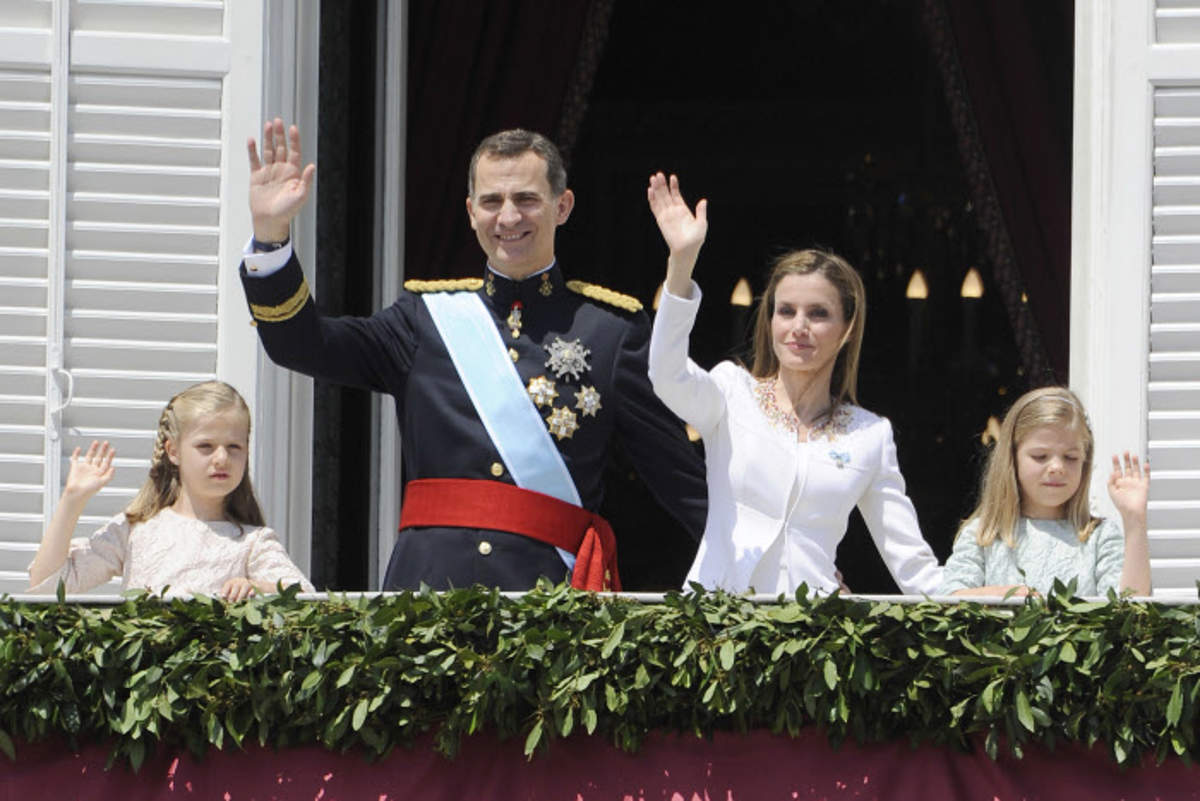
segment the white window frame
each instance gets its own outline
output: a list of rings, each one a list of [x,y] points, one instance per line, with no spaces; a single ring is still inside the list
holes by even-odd
[[[1161,86],[1200,84],[1200,44],[1164,44],[1156,41],[1156,22],[1196,16],[1195,11],[1157,8],[1170,5],[1152,0],[1078,0],[1075,9],[1074,145],[1073,150],[1071,343],[1070,382],[1089,410],[1096,435],[1096,464],[1092,479],[1092,506],[1108,517],[1116,513],[1105,490],[1111,454],[1127,450],[1146,455],[1149,445],[1151,324],[1154,191],[1154,91]],[[1172,596],[1185,590],[1166,588]]]
[[[312,379],[274,365],[264,354],[254,330],[236,268],[253,230],[246,202],[250,168],[244,150],[229,147],[230,160],[222,165],[221,206],[221,251],[223,264],[218,285],[218,372],[221,378],[247,391],[254,417],[252,478],[267,520],[280,534],[295,562],[307,574],[311,572],[312,405]],[[278,116],[301,127],[305,160],[315,160],[318,108],[319,0],[226,0],[226,30],[262,42],[257,58],[235,58],[225,83],[223,123],[229,142],[260,138],[264,120]],[[311,254],[303,263],[310,283],[315,269],[315,227],[317,182],[307,204],[293,224],[292,238],[299,254]]]
[[[388,307],[399,295],[404,281],[406,128],[408,0],[384,3],[380,11],[380,23],[383,29],[382,52],[378,60],[376,99],[376,158],[378,183],[376,188],[374,310]],[[381,588],[395,540],[400,511],[401,439],[395,402],[385,396],[372,394],[371,540],[369,544],[368,578],[371,590]]]
[[[1072,261],[1070,383],[1082,399],[1095,424],[1097,458],[1092,483],[1093,506],[1112,513],[1105,486],[1109,454],[1122,450],[1146,452],[1150,290],[1153,121],[1149,56],[1153,32],[1153,3],[1149,0],[1126,0],[1114,3],[1094,0],[1076,4],[1072,213]]]

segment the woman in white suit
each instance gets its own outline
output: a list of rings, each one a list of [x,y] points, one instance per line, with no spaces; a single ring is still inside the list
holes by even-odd
[[[709,505],[706,528],[687,581],[735,592],[792,593],[803,583],[820,592],[838,589],[834,558],[852,508],[857,505],[890,572],[904,593],[933,593],[940,584],[942,571],[921,532],[899,468],[890,422],[856,405],[855,388],[865,315],[865,291],[856,270],[835,254],[812,250],[789,252],[776,262],[757,312],[751,370],[727,361],[706,372],[687,357],[688,339],[702,296],[691,275],[707,231],[706,200],[699,201],[693,214],[680,195],[677,178],[651,176],[647,199],[669,249],[666,279],[650,342],[649,375],[655,390],[667,406],[701,433],[706,452]]]

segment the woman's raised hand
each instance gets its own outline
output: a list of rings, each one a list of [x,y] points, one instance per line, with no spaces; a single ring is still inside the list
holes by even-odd
[[[93,441],[84,455],[80,457],[80,448],[75,448],[70,461],[70,467],[64,490],[64,495],[71,495],[83,500],[89,499],[110,482],[116,472],[113,464],[115,449],[107,442]]]
[[[283,119],[276,118],[264,125],[262,144],[262,157],[260,161],[255,140],[251,137],[246,141],[251,171],[249,197],[255,238],[261,241],[274,242],[286,240],[290,231],[290,222],[306,202],[315,174],[315,164],[302,165],[299,129],[294,124],[285,132]]]
[[[677,176],[673,175],[668,179],[660,172],[651,176],[647,192],[649,205],[670,252],[667,263],[666,290],[677,297],[689,297],[691,293],[691,278],[699,251],[705,240],[707,232],[707,200],[701,199],[696,205],[695,214],[689,209],[680,192]]]
[[[1112,458],[1113,469],[1108,481],[1108,489],[1110,497],[1123,519],[1140,519],[1144,521],[1146,515],[1150,477],[1150,467],[1148,463],[1141,463],[1137,455],[1131,456],[1127,450],[1123,455],[1123,461],[1115,455]]]
[[[661,233],[673,256],[686,256],[690,251],[693,261],[705,239],[707,231],[707,202],[704,198],[697,202],[694,215],[680,194],[678,177],[672,174],[669,179],[660,172],[651,176],[647,192],[648,201]]]

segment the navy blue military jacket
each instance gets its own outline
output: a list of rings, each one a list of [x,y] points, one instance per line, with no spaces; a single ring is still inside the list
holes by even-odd
[[[473,406],[420,295],[421,291],[476,291],[494,319],[523,384],[541,377],[554,382],[555,399],[538,408],[545,420],[562,407],[571,412],[577,427],[568,435],[552,436],[574,481],[584,507],[596,512],[603,497],[602,473],[614,438],[621,442],[654,496],[698,540],[703,533],[707,500],[703,463],[684,435],[682,425],[653,394],[646,372],[650,323],[635,299],[583,282],[565,282],[558,266],[524,281],[511,281],[489,271],[486,280],[410,281],[394,304],[370,317],[327,317],[318,313],[294,254],[285,267],[265,278],[249,277],[242,266],[243,284],[264,348],[276,364],[328,381],[391,394],[396,400],[403,445],[404,479],[441,478],[487,479],[513,483]],[[518,535],[488,530],[409,528],[399,533],[384,588],[467,586],[476,583],[516,590],[531,588],[540,574],[563,580],[567,568],[553,547]],[[591,352],[579,377],[557,375],[548,363],[552,344],[577,341]],[[595,389],[584,396],[600,405],[590,416],[576,407],[586,386]]]

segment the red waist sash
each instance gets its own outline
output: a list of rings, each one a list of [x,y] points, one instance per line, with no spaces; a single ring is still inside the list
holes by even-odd
[[[510,532],[537,540],[575,554],[576,562],[570,584],[577,589],[619,591],[621,586],[617,568],[616,540],[608,522],[598,514],[547,495],[501,482],[467,479],[422,479],[409,482],[406,487],[399,528],[424,527],[450,527],[479,528]]]

